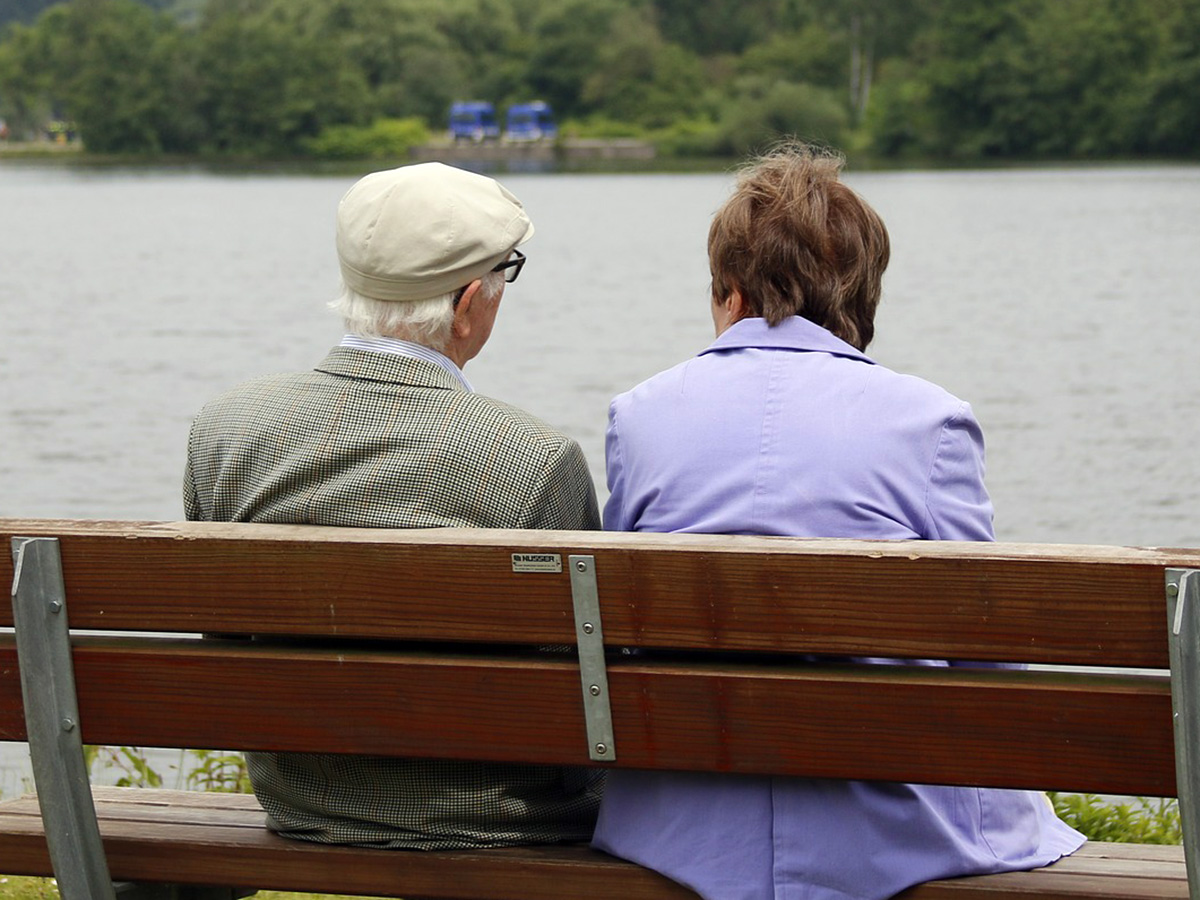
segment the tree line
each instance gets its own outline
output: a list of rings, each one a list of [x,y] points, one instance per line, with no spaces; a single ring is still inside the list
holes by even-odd
[[[787,134],[889,158],[1006,159],[1200,156],[1200,4],[1193,0],[180,0],[73,0],[48,6],[24,0],[25,22],[16,13],[0,33],[0,112],[13,134],[32,133],[51,118],[70,119],[93,152],[286,156],[316,152],[351,133],[416,137],[444,129],[447,107],[456,99],[547,100],[571,133],[589,136],[642,136],[669,154],[738,155]]]

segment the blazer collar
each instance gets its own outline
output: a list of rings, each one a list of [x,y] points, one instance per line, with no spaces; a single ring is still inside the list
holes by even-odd
[[[446,370],[432,362],[415,358],[339,346],[332,349],[316,370],[328,374],[360,380],[463,391],[465,387]]]
[[[825,329],[799,316],[791,316],[772,328],[762,317],[753,317],[740,320],[730,327],[700,354],[748,348],[788,350],[806,352],[822,352],[874,364],[874,360]]]

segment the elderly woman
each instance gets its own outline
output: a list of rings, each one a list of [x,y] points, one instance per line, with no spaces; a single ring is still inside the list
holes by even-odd
[[[887,231],[875,211],[839,181],[840,157],[791,145],[749,165],[711,225],[708,243],[716,340],[699,355],[644,382],[612,402],[607,440],[607,473],[611,494],[604,517],[607,530],[891,539],[992,541],[992,508],[983,480],[983,438],[969,405],[926,381],[887,370],[865,355],[890,251]],[[913,884],[936,878],[1038,867],[1078,848],[1084,838],[1056,818],[1044,795],[1018,791],[802,779],[611,771],[593,845],[657,870],[713,900],[882,900]],[[938,661],[910,661],[906,664],[946,665]]]

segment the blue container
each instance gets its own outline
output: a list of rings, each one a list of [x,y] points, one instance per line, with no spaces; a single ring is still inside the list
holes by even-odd
[[[477,142],[498,138],[500,133],[493,104],[485,101],[468,101],[451,104],[449,115],[449,128],[451,136],[455,141],[466,140]]]
[[[505,138],[510,141],[535,141],[545,139],[553,139],[557,134],[557,128],[550,106],[541,100],[528,103],[512,105],[507,109]]]

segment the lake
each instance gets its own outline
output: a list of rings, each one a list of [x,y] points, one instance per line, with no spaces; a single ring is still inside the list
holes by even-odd
[[[1200,547],[1200,368],[1193,345],[1200,311],[1200,165],[1158,166],[919,172],[850,172],[845,179],[881,212],[894,242],[871,355],[885,365],[930,379],[971,402],[988,438],[988,474],[1000,540]],[[353,177],[286,174],[220,174],[198,169],[95,169],[6,161],[0,164],[0,311],[0,516],[180,519],[180,483],[189,419],[205,400],[242,379],[269,372],[311,368],[340,337],[340,324],[323,306],[337,291],[333,211]],[[711,339],[705,242],[709,220],[733,183],[729,173],[709,174],[512,174],[500,178],[524,202],[537,228],[520,281],[508,289],[492,341],[465,371],[477,390],[523,406],[580,440],[603,498],[603,438],[610,396],[701,350]]]

